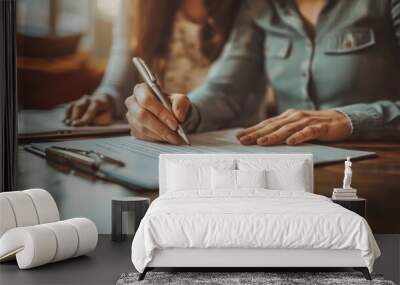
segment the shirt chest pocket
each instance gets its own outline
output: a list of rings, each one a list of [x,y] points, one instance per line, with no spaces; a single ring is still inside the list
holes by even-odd
[[[264,44],[264,53],[266,57],[267,58],[284,59],[288,57],[290,53],[291,45],[291,39],[280,36],[271,35],[267,35]]]
[[[324,49],[324,54],[344,54],[351,53],[367,49],[375,45],[375,37],[372,29],[366,28],[355,28],[353,29],[347,29],[333,35],[329,36],[326,40],[326,45]]]

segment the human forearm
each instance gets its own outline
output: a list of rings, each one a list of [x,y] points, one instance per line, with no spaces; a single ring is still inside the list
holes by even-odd
[[[126,97],[132,94],[134,83],[134,70],[131,63],[132,53],[132,46],[131,44],[133,36],[132,20],[133,14],[133,1],[129,0],[121,0],[118,12],[115,17],[113,23],[113,41],[110,56],[105,74],[99,87],[95,92],[95,94],[107,94],[112,98],[114,109],[114,115],[117,117],[121,117],[125,110],[123,103]]]
[[[243,91],[247,93],[232,92],[228,92],[226,96],[219,94],[211,88],[204,86],[204,90],[195,90],[196,94],[190,94],[190,98],[192,105],[191,109],[184,123],[184,128],[189,132],[199,132],[210,131],[222,128],[241,127],[246,127],[255,123],[261,119],[261,111],[263,104],[263,96],[265,88],[265,82],[260,74],[260,78],[254,80],[256,85],[252,86],[251,90]],[[238,96],[242,95],[244,100],[234,99],[235,95]]]
[[[356,104],[335,108],[335,110],[345,113],[351,121],[353,127],[353,131],[349,139],[356,140],[394,139],[400,139],[400,101],[390,101],[386,100],[367,104]]]
[[[95,96],[99,94],[106,94],[110,96],[112,100],[113,106],[113,113],[115,117],[119,118],[123,115],[125,111],[124,102],[125,99],[132,94],[133,87],[135,83],[135,74],[133,68],[130,63],[131,58],[131,54],[129,53],[122,55],[115,55],[111,57],[107,68],[106,73],[100,85],[94,93]]]
[[[263,46],[264,35],[254,22],[254,14],[257,9],[260,2],[250,1],[246,1],[242,7],[229,40],[225,46],[220,59],[215,63],[210,71],[206,82],[200,87],[189,94],[190,100],[194,106],[193,111],[186,124],[189,131],[194,132],[208,131],[216,129],[242,125],[250,118],[257,114],[262,100],[266,84],[263,61]]]

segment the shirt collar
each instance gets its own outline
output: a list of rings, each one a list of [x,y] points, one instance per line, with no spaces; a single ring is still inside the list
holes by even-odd
[[[278,1],[271,1],[275,6],[275,8],[283,21],[287,23],[290,27],[305,37],[309,37],[306,25],[300,15],[298,9],[296,5],[295,0],[282,0]],[[323,14],[335,4],[338,0],[327,0],[327,2],[321,11],[321,14]],[[318,29],[322,27],[317,27]]]

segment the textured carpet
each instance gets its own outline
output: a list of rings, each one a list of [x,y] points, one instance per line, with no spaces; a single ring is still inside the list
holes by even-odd
[[[314,284],[335,285],[359,285],[357,284],[395,285],[395,283],[383,279],[383,277],[378,275],[372,275],[373,281],[366,280],[361,273],[357,272],[281,272],[277,273],[271,272],[148,272],[144,280],[138,281],[138,273],[134,273],[122,274],[116,285],[131,285],[138,284],[142,285],[151,284],[156,284],[161,285],[165,284],[178,285],[190,284],[237,285],[255,284],[280,285]]]

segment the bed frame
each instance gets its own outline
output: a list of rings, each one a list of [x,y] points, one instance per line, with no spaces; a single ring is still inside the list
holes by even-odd
[[[349,267],[362,272],[367,281],[372,279],[359,250],[340,250],[318,249],[267,249],[213,248],[207,249],[185,248],[171,248],[169,249],[156,250],[152,260],[145,269],[139,276],[139,280],[143,280],[147,272],[156,268],[230,268],[239,271],[244,271],[255,268],[259,269],[266,268],[338,268]],[[238,158],[243,157],[248,158],[252,156],[258,159],[302,159],[307,162],[309,171],[309,185],[306,191],[313,192],[313,164],[312,155],[307,154],[213,154],[206,157],[211,159],[218,158]],[[195,159],[204,158],[205,154],[162,154],[159,160],[159,173],[160,195],[166,192],[166,162],[170,159],[187,159],[191,160]]]
[[[154,253],[153,259],[139,276],[139,280],[143,280],[147,272],[156,268],[231,268],[240,271],[246,271],[246,269],[263,268],[328,268],[349,267],[362,272],[367,281],[372,279],[359,250],[331,250],[309,249],[239,249],[235,248],[219,249],[196,249],[170,248],[172,249],[156,250]]]

